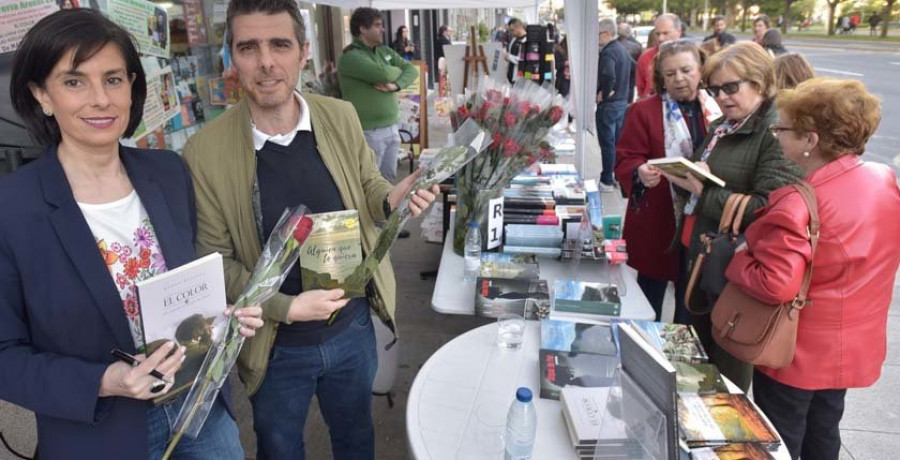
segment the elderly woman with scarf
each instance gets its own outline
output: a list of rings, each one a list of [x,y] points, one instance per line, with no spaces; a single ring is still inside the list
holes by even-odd
[[[706,136],[707,126],[721,115],[718,104],[700,88],[702,65],[701,52],[694,43],[683,39],[660,45],[654,68],[654,96],[642,100],[632,105],[626,116],[622,136],[617,147],[616,177],[629,198],[624,235],[629,247],[629,265],[638,270],[638,284],[656,312],[656,319],[660,320],[664,295],[669,281],[674,282],[676,287],[676,301],[675,322],[690,324],[690,316],[683,304],[683,283],[679,282],[684,249],[671,245],[675,238],[677,200],[680,198],[655,166],[647,164],[648,160],[669,157],[690,157]]]

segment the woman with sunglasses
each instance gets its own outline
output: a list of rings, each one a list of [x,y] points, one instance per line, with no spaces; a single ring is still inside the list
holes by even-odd
[[[797,296],[808,262],[814,267],[808,294],[811,301],[799,312],[796,348],[791,364],[779,370],[758,366],[753,378],[754,399],[778,430],[792,458],[838,460],[841,445],[839,425],[843,412],[846,389],[871,386],[879,379],[886,354],[886,328],[900,255],[900,195],[895,174],[885,165],[860,161],[867,141],[875,132],[882,118],[880,103],[859,81],[815,78],[780,93],[777,99],[778,121],[770,127],[788,160],[799,165],[817,197],[820,225],[818,245],[812,261],[808,230],[809,214],[803,199],[792,186],[772,191],[767,209],[746,232],[746,244],[740,246],[725,273],[729,281],[757,300],[772,304],[788,303]]]
[[[683,304],[683,283],[679,282],[684,249],[672,244],[678,220],[673,203],[682,197],[674,192],[658,168],[647,163],[651,159],[671,157],[690,157],[706,136],[708,125],[722,115],[714,99],[701,89],[702,65],[701,53],[696,44],[687,40],[677,40],[661,44],[654,63],[653,83],[655,95],[634,103],[627,112],[617,150],[615,174],[629,200],[623,237],[628,242],[629,252],[628,264],[638,272],[638,283],[656,313],[656,320],[660,321],[665,293],[669,282],[675,283],[675,309],[674,322],[690,325],[690,316]]]
[[[711,125],[705,141],[693,152],[692,161],[723,180],[726,187],[704,182],[689,173],[686,179],[661,173],[683,193],[685,198],[677,212],[683,212],[684,216],[677,234],[682,246],[689,249],[685,277],[701,249],[699,235],[716,231],[727,199],[733,193],[748,194],[752,197],[743,215],[743,227],[754,221],[756,210],[766,205],[769,193],[776,188],[798,181],[801,177],[799,169],[784,159],[777,141],[767,128],[778,116],[772,101],[776,91],[773,59],[761,46],[750,42],[742,42],[725,49],[710,58],[703,70],[706,89],[722,110],[724,116]],[[692,314],[692,322],[713,363],[717,365],[722,373],[745,391],[750,387],[753,366],[735,359],[712,341],[710,315],[706,314]],[[714,298],[697,293],[691,296],[689,308],[694,311],[704,311],[714,304]]]
[[[40,458],[160,459],[171,434],[171,425],[187,393],[155,406],[150,400],[170,392],[172,377],[183,366],[185,349],[170,342],[146,357],[139,305],[135,298],[135,283],[194,260],[196,217],[191,177],[178,155],[171,151],[131,149],[119,144],[119,138],[132,136],[141,121],[147,85],[138,53],[129,33],[93,9],[61,10],[42,19],[25,34],[14,60],[11,78],[11,103],[36,140],[47,147],[41,157],[0,181],[0,198],[4,214],[0,228],[0,398],[36,412]],[[243,459],[237,427],[228,410],[226,392],[215,401],[198,437],[182,441],[173,454],[178,459]],[[262,323],[260,307],[249,307],[236,313],[242,323],[241,334],[251,336]],[[114,360],[113,348],[138,356],[135,365]]]

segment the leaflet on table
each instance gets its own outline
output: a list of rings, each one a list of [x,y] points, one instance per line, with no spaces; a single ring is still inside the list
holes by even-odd
[[[226,296],[222,258],[220,254],[214,253],[197,260],[135,284],[139,303],[144,338],[148,356],[168,341],[173,341],[186,348],[184,363],[176,375],[174,388],[164,396],[157,398],[156,402],[166,400],[190,387],[198,373],[206,355],[215,340],[221,335],[225,325]]]
[[[299,261],[303,290],[344,288],[344,298],[365,297],[365,284],[351,276],[363,261],[362,254],[359,215],[357,210],[348,210],[309,215],[315,223],[314,229],[301,249]]]

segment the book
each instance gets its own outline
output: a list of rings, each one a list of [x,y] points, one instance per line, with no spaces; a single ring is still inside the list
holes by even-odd
[[[661,352],[671,361],[678,361],[692,363],[703,363],[708,362],[708,356],[703,347],[696,332],[692,326],[668,323],[632,320],[615,320],[613,330],[614,338],[618,344],[617,324],[626,322],[635,327],[648,343]]]
[[[590,387],[610,387],[614,382],[618,361],[617,357],[588,353],[564,352],[541,349],[539,353],[541,376],[540,398],[558,400],[562,388],[567,386]]]
[[[591,353],[616,357],[617,353],[615,342],[613,341],[611,327],[607,325],[583,323],[545,319],[540,321],[541,333],[540,348],[553,351]]]
[[[538,263],[534,255],[522,254],[498,253],[483,252],[481,255],[480,266],[480,277],[485,278],[528,279],[538,279],[540,274]]]
[[[620,386],[621,400],[619,412],[630,438],[641,446],[641,454],[632,458],[645,458],[675,460],[680,458],[677,437],[674,433],[670,431],[677,419],[674,412],[662,410],[643,385],[623,369],[620,373]]]
[[[691,460],[774,460],[774,458],[767,450],[764,446],[758,443],[736,443],[713,447],[709,447],[695,448],[690,450]]]
[[[309,215],[315,222],[314,229],[301,249],[299,260],[302,286],[304,290],[341,288],[345,290],[344,298],[365,297],[365,284],[348,279],[363,261],[358,210],[349,210],[314,214]]]
[[[597,453],[601,458],[625,456],[624,458],[633,458],[640,457],[640,446],[637,441],[629,438],[618,407],[621,403],[621,396],[614,387],[599,387],[587,388],[568,386],[560,390],[560,401],[571,442],[579,453]]]
[[[540,175],[544,176],[565,175],[572,175],[577,176],[578,172],[574,165],[570,164],[540,164]]]
[[[697,166],[691,161],[683,157],[674,157],[670,158],[663,158],[651,159],[646,163],[655,166],[669,174],[684,178],[689,172],[702,181],[709,181],[721,187],[725,187],[725,181],[711,173]]]
[[[715,365],[707,363],[689,363],[674,361],[672,363],[676,370],[676,378],[677,392],[682,393],[710,394],[719,393],[727,393],[728,389],[719,371]]]
[[[554,215],[519,215],[512,213],[506,213],[503,218],[503,222],[506,224],[519,224],[542,225],[551,225],[555,226],[559,224],[559,219]]]
[[[621,301],[616,284],[596,283],[567,280],[555,280],[555,286],[553,312],[558,313],[570,313],[586,315],[611,316],[618,316],[621,312]]]
[[[186,348],[185,359],[180,370],[175,374],[175,383],[170,391],[153,401],[157,403],[170,399],[190,387],[195,379],[212,344],[224,331],[226,324],[224,313],[227,305],[222,258],[220,254],[214,253],[135,284],[140,310],[144,338],[148,356],[168,341],[173,341]]]
[[[475,288],[475,313],[479,316],[495,317],[505,313],[512,313],[520,315],[527,319],[540,319],[548,314],[550,308],[549,289],[546,281],[537,279],[515,279],[487,278],[477,277]]]
[[[681,434],[689,447],[711,446],[732,443],[757,442],[765,445],[768,449],[775,448],[780,442],[779,438],[750,401],[746,395],[742,394],[719,393],[706,395],[684,393],[678,395],[678,415]]]

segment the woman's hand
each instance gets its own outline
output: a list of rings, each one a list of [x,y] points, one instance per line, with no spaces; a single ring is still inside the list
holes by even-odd
[[[409,199],[409,207],[413,217],[419,216],[435,199],[440,190],[439,185],[433,185],[430,190],[422,189],[416,190]],[[388,198],[392,211],[396,209],[399,205],[403,198],[407,196],[416,180],[421,176],[423,170],[419,169],[396,184],[389,193]]]
[[[638,166],[638,176],[643,185],[648,188],[653,188],[659,184],[662,176],[659,168],[655,166],[646,163]]]
[[[261,327],[264,323],[261,317],[262,315],[262,309],[259,305],[247,307],[237,310],[234,314],[241,326],[238,331],[243,337],[248,338],[255,336],[255,330]],[[225,312],[225,316],[230,317],[235,307],[231,304]]]
[[[100,397],[118,396],[144,400],[158,397],[168,392],[174,383],[166,384],[161,391],[151,392],[151,387],[160,380],[150,375],[151,371],[155,370],[163,374],[169,382],[174,382],[175,373],[180,369],[185,357],[185,347],[180,347],[169,356],[175,347],[175,342],[168,342],[145,359],[145,355],[136,355],[141,364],[134,366],[118,361],[108,366],[102,377],[99,392]]]
[[[688,191],[692,194],[698,196],[702,195],[704,187],[703,183],[692,174],[690,173],[684,178],[672,175],[660,170],[661,174],[665,177],[672,183],[677,186]]]

